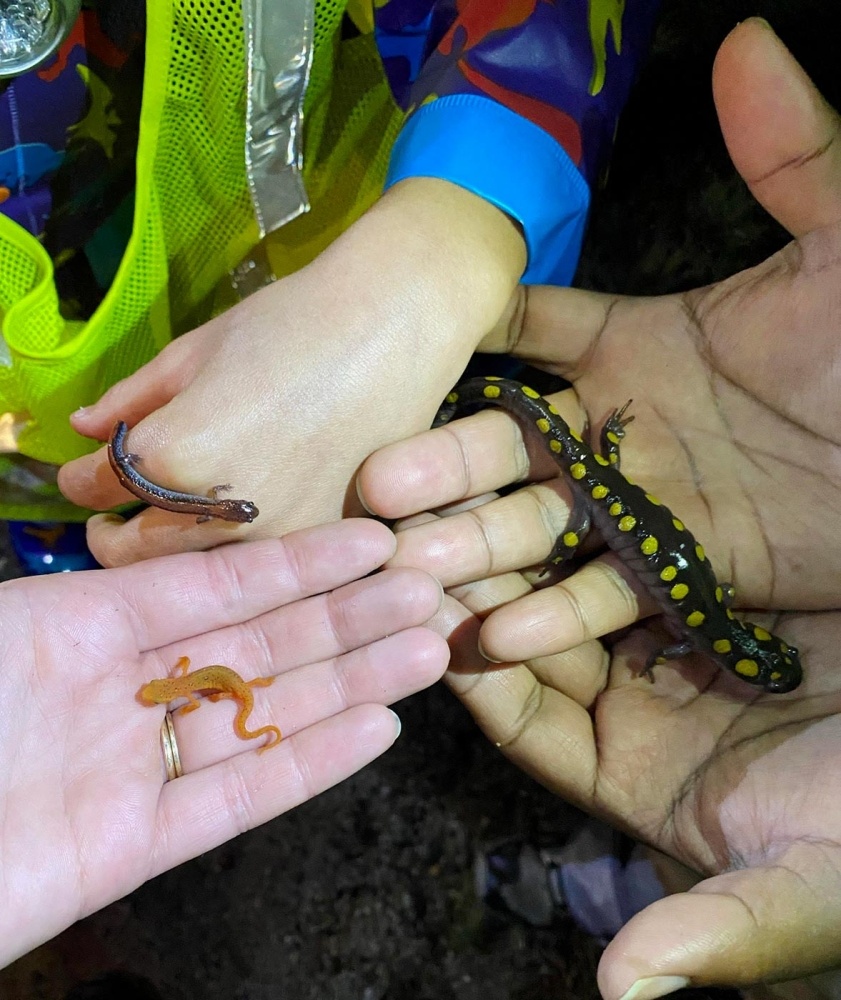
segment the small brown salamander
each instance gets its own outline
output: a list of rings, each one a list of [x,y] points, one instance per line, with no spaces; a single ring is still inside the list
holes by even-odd
[[[192,513],[197,515],[197,524],[215,518],[231,522],[250,523],[258,516],[259,510],[253,502],[245,500],[219,499],[218,493],[232,489],[228,484],[213,487],[207,496],[170,490],[153,483],[138,472],[135,467],[140,457],[124,451],[125,439],[128,429],[125,421],[117,421],[108,444],[108,456],[111,467],[123,487],[140,499],[153,506],[166,510],[181,513]]]

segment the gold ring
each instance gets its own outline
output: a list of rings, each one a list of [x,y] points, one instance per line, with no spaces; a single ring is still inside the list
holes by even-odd
[[[166,712],[161,728],[161,744],[165,765],[167,782],[183,775],[179,752],[171,712]]]

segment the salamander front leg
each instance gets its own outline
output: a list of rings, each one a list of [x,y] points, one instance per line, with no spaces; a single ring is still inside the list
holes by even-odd
[[[608,459],[611,465],[618,469],[620,464],[620,458],[619,453],[621,440],[625,437],[625,427],[635,419],[633,415],[625,417],[626,412],[631,404],[632,400],[628,400],[624,406],[613,411],[603,427],[601,435],[601,454]]]
[[[688,655],[693,651],[693,647],[687,640],[664,648],[650,655],[646,662],[645,668],[641,672],[641,676],[646,676],[652,684],[654,681],[653,668],[674,659],[679,659]]]

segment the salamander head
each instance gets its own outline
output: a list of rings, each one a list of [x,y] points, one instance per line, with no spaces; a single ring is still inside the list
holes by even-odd
[[[734,630],[732,648],[728,656],[728,667],[740,678],[771,693],[786,693],[796,688],[802,680],[802,669],[798,649],[750,622],[743,622],[738,630]]]
[[[164,704],[172,700],[175,696],[172,692],[172,683],[170,679],[157,679],[149,682],[143,686],[139,693],[139,698],[143,703],[148,705],[157,704]]]
[[[243,500],[224,499],[216,501],[215,510],[212,516],[227,521],[241,523],[251,523],[259,514],[259,510],[254,502]]]

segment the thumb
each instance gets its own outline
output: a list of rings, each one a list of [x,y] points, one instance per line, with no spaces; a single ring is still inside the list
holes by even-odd
[[[771,867],[729,872],[703,881],[688,891],[660,899],[633,917],[609,944],[602,957],[597,977],[604,1000],[652,1000],[684,987],[709,986],[742,987],[760,981],[779,981],[810,975],[836,966],[841,958],[841,940],[837,934],[841,912],[840,878],[835,847],[816,849],[816,845],[798,845]]]
[[[767,23],[759,18],[751,18],[736,27],[721,44],[713,69],[713,91],[721,128],[733,163],[756,198],[771,215],[795,237],[841,220],[841,120]]]

